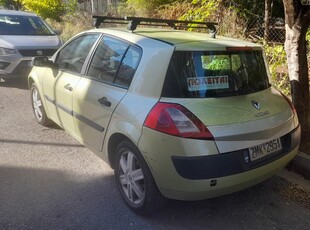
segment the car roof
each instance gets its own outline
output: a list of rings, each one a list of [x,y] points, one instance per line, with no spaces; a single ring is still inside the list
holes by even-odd
[[[128,30],[124,28],[116,27],[118,28],[107,28],[95,29],[92,31],[99,31],[112,35],[123,38],[129,38],[134,36],[138,36],[158,40],[167,43],[176,47],[176,50],[189,50],[193,51],[197,50],[226,50],[227,47],[250,47],[254,49],[260,49],[263,47],[259,44],[250,42],[242,40],[226,37],[220,36],[216,36],[216,38],[212,38],[211,34],[205,33],[188,31],[171,29],[151,28],[142,27],[138,28],[133,32]]]
[[[9,15],[24,16],[38,16],[35,14],[30,12],[22,11],[10,10],[4,9],[0,9],[0,15]]]

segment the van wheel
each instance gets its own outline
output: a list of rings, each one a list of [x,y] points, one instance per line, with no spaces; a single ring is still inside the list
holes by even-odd
[[[47,116],[42,102],[41,97],[35,84],[34,82],[31,87],[31,98],[32,106],[34,113],[36,119],[38,123],[44,126],[48,126],[51,124],[51,120],[49,120]]]
[[[135,146],[135,145],[128,141],[122,141],[116,149],[116,160],[115,171],[116,181],[119,190],[127,206],[135,212],[141,215],[149,215],[154,212],[160,208],[165,204],[167,199],[163,197],[158,189],[153,177],[144,159],[139,151]]]

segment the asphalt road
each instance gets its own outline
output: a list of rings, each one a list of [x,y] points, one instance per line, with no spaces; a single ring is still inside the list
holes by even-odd
[[[172,201],[160,212],[150,217],[140,217],[131,212],[125,205],[121,199],[115,184],[112,170],[94,154],[85,148],[59,128],[46,128],[37,124],[32,113],[30,102],[30,92],[22,85],[9,84],[1,82],[0,87],[0,229],[266,229],[309,229],[310,223],[310,192],[276,175],[263,183],[243,191],[231,195],[198,202],[190,202]]]

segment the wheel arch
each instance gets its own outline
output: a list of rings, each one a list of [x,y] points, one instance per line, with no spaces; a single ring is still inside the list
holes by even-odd
[[[28,89],[30,90],[33,83],[35,83],[34,79],[32,78],[34,77],[29,77],[28,80]]]
[[[129,138],[125,135],[120,133],[115,133],[109,138],[108,147],[108,159],[110,167],[113,169],[115,168],[115,164],[116,156],[115,151],[117,147],[119,144],[120,143],[126,140],[126,141],[130,141],[132,143],[136,146],[136,144]]]

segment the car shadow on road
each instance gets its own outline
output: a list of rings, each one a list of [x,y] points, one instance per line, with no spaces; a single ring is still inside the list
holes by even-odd
[[[5,80],[1,80],[1,77],[0,80],[0,87],[16,88],[20,89],[27,90],[29,89],[27,81],[27,78],[23,79],[15,79]]]
[[[53,169],[0,166],[0,198],[0,229],[31,228],[38,229],[46,228],[51,229],[155,229],[263,229],[285,229],[285,225],[293,221],[299,221],[304,226],[308,226],[310,220],[304,220],[304,215],[294,209],[294,204],[289,201],[283,203],[280,197],[273,192],[278,189],[283,189],[288,185],[284,182],[277,182],[278,178],[274,178],[252,188],[230,195],[198,202],[190,202],[172,201],[158,213],[148,217],[138,216],[129,210],[121,199],[116,187],[112,170],[102,175],[87,175],[73,176],[68,172]],[[283,215],[292,209],[295,215]],[[89,176],[94,176],[90,180]]]

